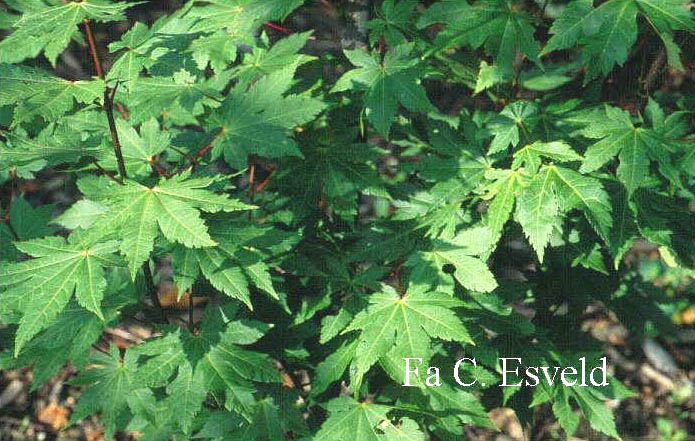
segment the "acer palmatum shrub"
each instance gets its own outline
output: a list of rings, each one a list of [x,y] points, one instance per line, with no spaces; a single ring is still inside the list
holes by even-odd
[[[653,243],[667,265],[688,269],[695,264],[693,84],[657,89],[665,71],[684,72],[694,52],[686,43],[695,29],[693,6],[684,0],[580,0],[569,2],[384,0],[366,5],[368,18],[337,51],[315,44],[319,31],[282,23],[294,11],[316,6],[349,20],[362,2],[306,2],[299,0],[191,0],[149,24],[128,19],[129,8],[146,11],[149,3],[102,0],[4,1],[0,25],[6,32],[0,44],[0,177],[3,185],[0,237],[0,366],[4,369],[32,366],[35,389],[69,363],[79,373],[69,381],[85,388],[71,414],[71,423],[99,413],[108,439],[118,432],[138,433],[141,441],[173,439],[374,441],[459,439],[471,426],[493,427],[487,411],[500,405],[514,408],[523,424],[531,424],[532,407],[545,405],[569,437],[584,418],[590,427],[616,439],[621,435],[605,402],[634,395],[614,377],[598,342],[580,327],[583,311],[599,304],[635,332],[669,322],[658,297],[623,259],[637,241]],[[79,196],[55,205],[27,201],[18,184],[58,173]],[[143,343],[114,345],[104,332],[134,319],[154,331]],[[92,77],[67,79],[61,56],[67,51],[81,52]],[[113,41],[104,41],[120,23],[129,29]],[[169,286],[167,305],[161,295],[163,283]]]

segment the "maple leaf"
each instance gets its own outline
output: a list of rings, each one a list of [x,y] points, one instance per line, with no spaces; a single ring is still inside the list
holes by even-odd
[[[75,108],[75,102],[86,104],[103,99],[105,83],[99,79],[72,81],[59,78],[42,69],[24,66],[14,66],[0,62],[0,80],[3,84],[0,94],[0,105],[17,104],[14,110],[13,126],[30,121],[37,116],[41,117],[48,121],[52,121]]]
[[[199,210],[212,213],[223,211],[227,212],[255,208],[230,198],[226,195],[218,194],[204,189],[214,183],[217,178],[189,178],[188,172],[168,179],[162,178],[157,185],[151,188],[130,180],[125,181],[123,186],[105,178],[86,177],[78,182],[78,186],[87,199],[104,205],[107,209],[102,216],[103,221],[96,224],[90,231],[97,236],[102,235],[114,234],[121,239],[120,249],[126,256],[131,276],[133,280],[139,268],[148,259],[159,231],[170,241],[179,243],[192,248],[215,246],[216,242],[211,238]]]
[[[202,114],[206,107],[217,107],[221,97],[215,84],[210,80],[204,81],[198,81],[197,77],[183,67],[171,76],[157,76],[138,79],[131,88],[132,98],[130,102],[130,119],[133,124],[157,117],[164,113],[169,113],[169,117],[183,124],[198,124],[196,117]]]
[[[254,47],[252,51],[244,55],[242,63],[238,66],[232,69],[234,76],[239,79],[240,84],[248,85],[262,76],[286,69],[290,66],[295,68],[315,59],[314,57],[297,53],[305,46],[312,34],[311,30],[306,32],[291,34],[291,35],[278,41],[270,48]]]
[[[379,39],[383,37],[386,43],[392,47],[407,43],[405,35],[414,13],[414,9],[417,3],[415,0],[404,0],[397,2],[394,0],[385,0],[381,6],[377,13],[377,17],[367,22],[366,27],[370,30],[369,37],[370,45],[374,46]]]
[[[324,422],[314,438],[315,441],[346,441],[356,439],[367,441],[379,441],[381,437],[376,425],[386,419],[386,414],[391,410],[389,406],[365,402],[361,403],[347,397],[337,397],[324,405],[330,414],[329,418]]]
[[[295,66],[291,66],[272,73],[259,80],[248,90],[241,84],[230,91],[220,107],[211,114],[207,124],[212,129],[222,129],[213,149],[213,158],[223,154],[226,161],[231,165],[241,169],[246,167],[248,155],[253,154],[265,157],[274,158],[285,156],[302,156],[294,141],[290,137],[290,130],[315,118],[326,106],[322,101],[305,95],[285,95],[290,87]]]
[[[617,177],[624,185],[630,195],[641,186],[647,175],[650,160],[658,161],[661,166],[660,171],[666,174],[671,167],[670,160],[668,153],[670,149],[669,144],[662,141],[662,136],[656,131],[643,127],[635,127],[632,122],[628,113],[616,108],[607,106],[602,110],[598,110],[591,114],[587,126],[579,132],[586,137],[600,140],[588,147],[584,155],[585,159],[580,169],[582,173],[592,172],[600,168],[617,155],[620,163],[617,169]]]
[[[599,236],[607,241],[612,223],[610,199],[599,181],[595,178],[583,175],[573,170],[555,165],[548,165],[542,167],[521,191],[517,199],[516,217],[542,263],[544,251],[554,230],[562,230],[561,221],[563,215],[572,209],[579,209],[583,211],[587,219]]]
[[[489,148],[488,155],[491,155],[506,149],[510,144],[515,147],[519,142],[520,128],[527,138],[537,125],[539,109],[537,104],[533,102],[517,101],[503,108],[502,112],[488,123],[488,127],[494,136]]]
[[[23,313],[15,339],[15,354],[19,353],[26,342],[48,325],[65,307],[74,293],[79,304],[103,319],[100,305],[103,298],[106,282],[104,275],[104,266],[120,266],[120,261],[114,254],[118,249],[118,241],[98,242],[85,241],[83,234],[79,231],[72,234],[67,240],[54,236],[15,243],[17,249],[35,258],[27,261],[4,265],[0,270],[0,286],[8,286],[9,296],[23,296],[20,308]]]
[[[388,137],[393,120],[400,104],[414,112],[426,113],[436,109],[430,102],[420,81],[424,73],[418,59],[412,56],[415,46],[410,43],[397,46],[386,53],[383,62],[379,61],[379,56],[376,52],[370,53],[360,49],[343,51],[345,55],[351,63],[358,67],[343,74],[333,87],[331,91],[335,93],[351,89],[365,90],[364,105],[367,118],[383,136]]]
[[[458,341],[473,344],[472,338],[452,309],[463,305],[460,301],[444,293],[427,292],[425,286],[411,286],[407,293],[401,297],[394,288],[383,284],[382,291],[369,296],[369,306],[358,314],[342,334],[360,329],[359,341],[355,354],[356,367],[360,373],[365,373],[375,363],[395,346],[396,350],[408,357],[430,358],[430,339],[435,338]]]
[[[494,57],[496,64],[503,76],[513,73],[513,65],[517,52],[523,53],[532,61],[540,65],[539,55],[540,45],[535,39],[531,18],[522,8],[514,7],[512,2],[505,0],[486,0],[476,2],[471,6],[462,4],[453,6],[444,1],[434,5],[418,20],[418,27],[423,28],[435,23],[446,23],[446,27],[437,35],[432,51],[438,52],[446,49],[469,45],[475,49],[484,46],[486,53]]]
[[[128,411],[128,400],[134,392],[133,383],[137,369],[136,360],[136,353],[132,351],[126,351],[122,359],[117,347],[111,343],[108,354],[95,351],[90,358],[91,367],[70,382],[76,385],[92,385],[81,396],[70,418],[70,425],[90,415],[100,411],[105,425],[107,437],[112,438],[116,428],[116,421],[123,413]]]
[[[42,2],[32,2],[28,6],[14,1],[11,8],[23,12],[20,18],[13,23],[15,30],[0,43],[0,63],[18,63],[27,58],[34,58],[43,50],[51,65],[55,66],[57,57],[68,45],[72,39],[82,40],[77,26],[84,18],[101,22],[121,21],[125,19],[124,10],[143,2],[114,2],[106,0],[83,0],[78,2],[74,1],[56,5],[49,5]]]
[[[586,58],[587,68],[585,83],[601,75],[606,75],[617,65],[622,65],[627,59],[629,49],[634,45],[638,34],[637,21],[638,14],[643,15],[661,38],[666,48],[669,64],[681,70],[684,69],[680,60],[680,50],[673,40],[673,31],[686,30],[695,33],[695,23],[683,0],[656,1],[652,0],[611,0],[603,3],[597,8],[593,7],[593,0],[580,0],[569,3],[549,30],[552,35],[542,53],[568,48],[578,44],[584,46],[583,52]]]
[[[264,261],[265,254],[253,247],[253,237],[244,237],[242,228],[233,228],[227,223],[218,223],[212,225],[210,230],[211,238],[216,242],[216,246],[197,249],[176,246],[172,254],[175,280],[180,294],[188,289],[201,273],[217,289],[232,297],[242,301],[249,309],[253,309],[250,299],[249,281],[274,298],[279,299],[278,293],[274,289],[268,266]],[[266,230],[259,230],[256,234],[261,234]]]
[[[153,161],[156,156],[169,147],[170,141],[170,135],[165,131],[160,130],[159,123],[154,119],[150,119],[141,124],[139,133],[126,121],[120,119],[116,121],[116,127],[118,131],[122,154],[128,175],[143,176],[149,175],[151,171]],[[99,163],[103,168],[110,169],[117,169],[118,165],[112,151],[105,151]]]
[[[454,269],[453,276],[465,288],[475,291],[486,292],[494,290],[497,286],[497,282],[484,261],[476,256],[485,256],[489,254],[492,241],[491,231],[482,226],[460,231],[450,240],[435,240],[431,251],[421,251],[416,253],[407,261],[407,265],[414,267],[415,272],[422,283],[432,283],[436,286],[440,285],[447,286],[447,290],[453,293],[453,287],[444,271],[446,265],[452,265]]]

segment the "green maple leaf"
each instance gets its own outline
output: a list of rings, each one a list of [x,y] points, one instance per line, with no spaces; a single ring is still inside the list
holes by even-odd
[[[585,153],[585,159],[580,169],[582,173],[592,172],[600,168],[617,155],[620,163],[617,169],[617,175],[631,196],[640,187],[647,176],[650,159],[660,162],[660,171],[668,177],[669,171],[672,166],[670,162],[670,144],[662,141],[662,135],[657,131],[643,127],[635,127],[632,122],[628,113],[615,108],[606,106],[605,111],[596,111],[590,117],[587,127],[579,132],[584,136],[600,140],[588,147]]]
[[[583,175],[573,170],[555,165],[548,165],[541,168],[539,172],[530,179],[527,185],[523,187],[516,201],[516,218],[542,263],[544,251],[550,240],[553,230],[561,230],[561,220],[565,213],[572,209],[579,209],[583,211],[587,219],[599,236],[607,241],[612,223],[610,199],[598,179]]]
[[[420,429],[417,423],[411,419],[403,417],[398,425],[390,424],[383,429],[386,441],[426,441],[426,436]]]
[[[494,175],[495,181],[487,187],[486,199],[492,199],[488,206],[486,220],[486,224],[494,237],[499,237],[513,210],[516,198],[523,184],[524,177],[520,171],[516,170],[495,170],[488,173]]]
[[[425,74],[419,60],[413,53],[415,48],[414,44],[403,44],[389,50],[381,63],[377,52],[369,53],[363,50],[345,50],[344,53],[353,65],[359,67],[343,74],[333,87],[331,92],[339,92],[352,89],[363,90],[365,94],[364,99],[364,107],[367,118],[383,136],[388,137],[393,120],[401,104],[409,110],[414,112],[427,113],[435,109],[427,97],[425,90],[419,82]]]
[[[637,39],[637,14],[643,15],[661,38],[666,48],[669,64],[681,70],[684,69],[680,60],[680,50],[673,40],[673,31],[686,30],[695,33],[695,23],[683,0],[613,0],[602,3],[597,9],[593,7],[593,0],[578,0],[567,5],[549,31],[553,35],[544,49],[544,53],[571,47],[577,44],[584,46],[583,52],[587,63],[587,73],[585,83],[601,75],[607,75],[616,64],[621,65],[627,60],[629,50]]]
[[[305,95],[285,95],[291,86],[295,66],[291,66],[272,73],[259,80],[248,90],[241,84],[232,89],[220,107],[213,112],[208,119],[209,129],[221,129],[213,151],[213,157],[217,157],[222,153],[229,164],[240,169],[246,167],[248,155],[253,154],[265,157],[274,158],[285,156],[302,156],[290,134],[292,129],[314,119],[327,106],[322,101]]]
[[[162,178],[157,185],[151,188],[129,180],[122,186],[108,179],[88,177],[79,181],[78,185],[86,198],[104,205],[107,209],[102,216],[103,221],[95,224],[89,231],[96,235],[114,234],[121,239],[120,249],[126,256],[131,276],[134,279],[140,266],[147,260],[153,248],[154,242],[160,231],[170,242],[177,242],[190,248],[211,247],[217,244],[209,235],[207,227],[200,216],[200,211],[213,213],[221,211],[227,212],[250,209],[254,207],[229,198],[227,195],[217,194],[205,188],[215,182],[217,178],[191,178],[185,173],[169,179]]]
[[[199,335],[192,335],[186,330],[172,330],[165,337],[149,341],[135,349],[139,354],[147,357],[133,383],[133,387],[160,387],[165,385],[170,395],[167,402],[180,401],[174,405],[183,412],[177,415],[177,424],[186,431],[190,430],[194,417],[201,409],[208,392],[224,391],[232,397],[245,417],[250,418],[254,412],[255,401],[250,392],[254,390],[251,382],[280,383],[280,375],[267,355],[242,348],[258,341],[273,326],[252,320],[230,320],[236,309],[227,307],[209,307],[204,314]],[[185,399],[175,393],[182,390],[192,391]],[[195,385],[202,386],[193,392]]]
[[[242,43],[251,45],[255,44],[253,33],[256,28],[264,22],[274,20],[283,19],[291,12],[302,4],[305,0],[291,0],[279,2],[271,0],[211,0],[201,4],[196,3],[183,17],[192,20],[191,32],[200,32],[204,34],[195,40],[189,48],[200,69],[204,69],[208,62],[216,72],[220,72],[236,60],[237,54],[237,44]]]
[[[106,0],[83,0],[78,2],[72,1],[52,6],[38,1],[26,6],[14,2],[12,8],[24,13],[13,24],[15,30],[0,43],[0,62],[17,63],[27,58],[34,58],[42,51],[53,66],[55,66],[58,55],[67,47],[71,40],[76,39],[81,42],[81,35],[78,26],[84,18],[101,22],[121,21],[126,18],[123,11],[142,2],[113,2]]]
[[[2,134],[7,138],[5,142],[0,141],[0,169],[15,167],[20,170],[25,167],[31,170],[30,174],[47,166],[53,166],[68,163],[74,164],[84,157],[98,158],[104,153],[96,138],[82,139],[81,133],[73,130],[48,126],[32,139],[22,129],[16,129]]]
[[[240,234],[243,230],[238,226],[231,227],[228,222],[212,224],[210,231],[211,237],[216,243],[216,247],[211,247],[195,249],[176,246],[172,254],[174,269],[174,277],[180,294],[187,290],[201,274],[217,289],[232,297],[241,301],[253,310],[250,300],[249,282],[276,299],[280,299],[273,286],[268,265],[263,261],[266,255],[259,250],[253,247],[253,237],[244,237]],[[260,230],[257,234],[261,234],[266,230]]]
[[[488,151],[489,155],[505,150],[510,144],[515,147],[519,142],[520,129],[527,137],[533,131],[537,124],[539,115],[539,109],[537,104],[533,102],[521,101],[517,101],[504,108],[501,113],[487,124],[490,131],[494,136]]]
[[[408,28],[414,13],[414,9],[417,3],[416,0],[402,0],[397,2],[394,0],[386,0],[382,4],[377,13],[377,17],[367,22],[366,27],[370,30],[369,37],[370,45],[374,46],[382,36],[389,46],[393,47],[407,42],[404,33],[408,33]]]
[[[124,357],[120,356],[118,348],[112,344],[108,354],[94,352],[90,358],[90,368],[83,372],[71,381],[72,384],[81,385],[91,385],[81,396],[71,416],[70,423],[74,423],[96,412],[100,412],[105,425],[107,437],[111,438],[116,429],[117,419],[124,413],[128,411],[128,400],[134,392],[133,384],[137,369],[136,360],[136,353],[132,351],[126,351]]]
[[[120,265],[120,261],[114,255],[118,248],[118,243],[114,241],[96,243],[85,241],[82,233],[73,233],[67,240],[54,236],[15,243],[17,249],[35,258],[27,261],[4,265],[0,270],[0,286],[9,286],[7,296],[24,296],[19,306],[23,313],[15,339],[15,354],[18,354],[26,342],[48,325],[65,307],[74,293],[79,304],[103,319],[100,305],[103,298],[106,282],[104,275],[104,266]]]
[[[131,91],[139,79],[142,71],[156,62],[158,57],[152,54],[154,45],[156,40],[153,37],[154,31],[150,29],[144,24],[137,22],[125,33],[121,37],[120,41],[115,41],[109,44],[109,49],[112,53],[124,49],[124,51],[116,58],[107,75],[107,80],[119,80],[123,82],[127,90]]]
[[[371,441],[378,441],[382,438],[376,426],[387,418],[386,414],[391,410],[389,406],[365,402],[361,403],[347,397],[339,397],[331,400],[325,406],[330,415],[313,438],[316,441],[346,441],[350,440]]]
[[[53,204],[42,205],[36,208],[32,207],[23,196],[19,196],[14,198],[10,207],[8,224],[0,224],[0,259],[11,261],[15,261],[22,255],[13,243],[15,240],[26,240],[38,238],[50,235],[55,233],[55,227],[49,226],[54,208]],[[2,156],[0,153],[0,160]]]
[[[271,48],[254,47],[252,51],[244,55],[242,63],[233,69],[234,76],[238,78],[240,83],[247,85],[261,77],[287,68],[290,66],[298,67],[316,58],[298,53],[305,45],[311,36],[312,32],[308,32],[296,33],[277,41]]]
[[[438,51],[468,45],[475,49],[484,46],[486,53],[494,57],[497,69],[505,76],[513,73],[513,64],[518,51],[524,54],[534,63],[541,64],[538,55],[541,47],[534,37],[535,30],[529,15],[521,8],[506,0],[486,0],[476,2],[472,5],[451,5],[451,2],[441,2],[432,6],[418,21],[418,27],[423,28],[435,23],[443,23],[447,25],[437,36],[434,42],[434,51]]]
[[[0,91],[0,105],[16,105],[12,125],[15,126],[23,122],[30,122],[33,118],[38,116],[43,118],[47,121],[54,121],[75,107],[75,102],[86,104],[103,99],[104,83],[101,79],[72,81],[60,78],[42,69],[24,66],[16,66],[0,63],[0,81],[4,85]]]
[[[581,161],[584,159],[567,144],[561,141],[556,141],[552,142],[536,142],[527,145],[515,152],[512,164],[512,169],[518,169],[523,164],[527,171],[532,174],[536,173],[541,164],[541,158],[547,158],[559,162],[566,162]]]
[[[430,346],[432,338],[458,341],[473,344],[471,337],[463,324],[452,309],[463,305],[460,301],[444,293],[427,292],[425,285],[413,286],[401,297],[394,288],[384,284],[382,291],[369,296],[369,306],[358,314],[343,333],[360,330],[359,342],[355,352],[355,363],[360,374],[366,373],[371,366],[387,353],[393,349],[407,357],[418,357],[429,359],[431,351]]]
[[[337,130],[332,128],[317,133],[300,145],[303,158],[287,158],[287,163],[283,167],[283,173],[276,178],[277,185],[295,197],[297,202],[310,214],[321,197],[338,215],[343,215],[346,220],[355,216],[355,204],[359,196],[359,192],[387,199],[391,198],[378,172],[376,165],[381,154],[372,146],[367,144],[346,143],[346,140],[354,139],[355,131]]]
[[[203,80],[199,81],[197,77],[183,67],[171,76],[160,76],[144,78],[139,78],[131,88],[131,98],[129,102],[130,117],[131,123],[137,123],[166,114],[177,122],[184,124],[188,123],[198,125],[196,117],[202,114],[206,107],[217,107],[222,98],[217,89],[219,87],[211,80]]]
[[[492,233],[487,227],[481,226],[461,231],[449,240],[435,240],[432,251],[421,251],[413,255],[406,263],[413,268],[416,274],[422,275],[421,280],[434,282],[435,286],[440,284],[448,287],[449,290],[453,289],[448,277],[444,272],[445,265],[452,265],[454,269],[453,276],[462,286],[473,291],[486,292],[492,291],[497,287],[497,283],[493,275],[487,266],[484,260],[474,256],[481,256],[486,257],[494,244]]]

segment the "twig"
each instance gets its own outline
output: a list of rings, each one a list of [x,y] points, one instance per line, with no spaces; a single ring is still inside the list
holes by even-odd
[[[252,162],[249,166],[249,196],[252,200],[254,194],[254,190],[253,192],[254,186],[255,174],[256,164]]]
[[[161,321],[165,323],[167,319],[165,310],[163,309],[159,299],[156,285],[154,283],[153,277],[148,260],[143,265],[143,271],[147,288],[149,295],[154,307],[155,307],[160,311],[161,315]]]
[[[104,175],[115,182],[119,183],[117,184],[122,184],[122,181],[116,179],[113,172],[106,170],[102,167],[100,166],[96,160],[94,160],[93,163],[98,170]]]
[[[168,178],[172,175],[158,163],[157,157],[153,157],[150,161],[151,168],[156,172],[159,177],[163,176]]]
[[[254,189],[252,194],[260,193],[270,182],[277,169],[274,166],[272,169],[271,167],[269,174],[261,183],[257,184],[255,188]]]
[[[265,25],[266,26],[279,31],[285,34],[292,34],[292,31],[286,28],[275,24],[271,22],[266,22]]]
[[[122,180],[127,178],[127,174],[113,114],[113,97],[118,86],[118,82],[113,90],[106,85],[104,93],[104,108],[106,112],[110,133],[119,170],[119,173]],[[83,22],[90,52],[93,60],[96,72],[100,79],[105,80],[105,77],[94,37],[89,20],[85,18]]]

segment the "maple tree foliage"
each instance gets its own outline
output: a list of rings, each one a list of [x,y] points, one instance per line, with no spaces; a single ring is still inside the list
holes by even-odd
[[[527,423],[533,407],[547,404],[568,437],[576,432],[583,417],[592,429],[621,438],[606,401],[628,398],[633,393],[611,376],[611,388],[551,386],[498,390],[501,357],[521,357],[532,366],[575,365],[580,356],[597,359],[601,348],[571,320],[535,320],[511,305],[525,303],[554,317],[551,307],[566,304],[574,318],[598,300],[620,317],[632,317],[624,293],[637,283],[622,259],[638,239],[655,243],[668,265],[695,268],[695,186],[694,97],[644,93],[633,112],[601,97],[609,75],[629,64],[642,39],[660,47],[670,70],[684,70],[684,37],[695,32],[695,14],[685,0],[580,0],[564,3],[553,17],[535,3],[510,0],[376,1],[362,42],[335,53],[310,55],[304,49],[316,35],[312,29],[277,36],[264,30],[305,4],[303,0],[193,0],[148,24],[129,21],[129,9],[142,3],[110,0],[6,0],[0,13],[0,125],[0,182],[13,188],[18,180],[40,178],[45,170],[63,172],[80,196],[71,204],[37,205],[15,192],[1,211],[0,239],[0,368],[33,367],[33,388],[38,388],[69,362],[79,373],[69,381],[85,388],[71,416],[71,423],[99,413],[109,440],[118,432],[137,432],[141,441],[174,439],[364,441],[444,440],[462,436],[466,425],[493,427],[486,411],[506,404]],[[178,294],[207,299],[202,316],[189,313],[185,323],[169,318],[157,299],[157,286],[166,276],[155,263],[169,263]],[[479,365],[462,367],[461,375],[480,382],[461,389],[447,368],[436,388],[415,375],[405,388],[403,357],[422,359],[424,366],[452,366],[460,353],[476,356]],[[154,336],[122,350],[99,342],[103,333],[131,316],[149,322]],[[534,270],[513,281],[496,264],[511,241],[527,243]],[[57,76],[57,60],[71,46],[95,58],[94,77],[78,79]],[[91,27],[116,21],[130,25],[115,41],[102,42],[114,60],[104,73]],[[445,109],[440,90],[455,90],[484,104]],[[663,315],[655,300],[640,291],[651,315]],[[295,372],[307,373],[309,385],[287,385]],[[364,214],[365,199],[373,203],[375,213]]]

